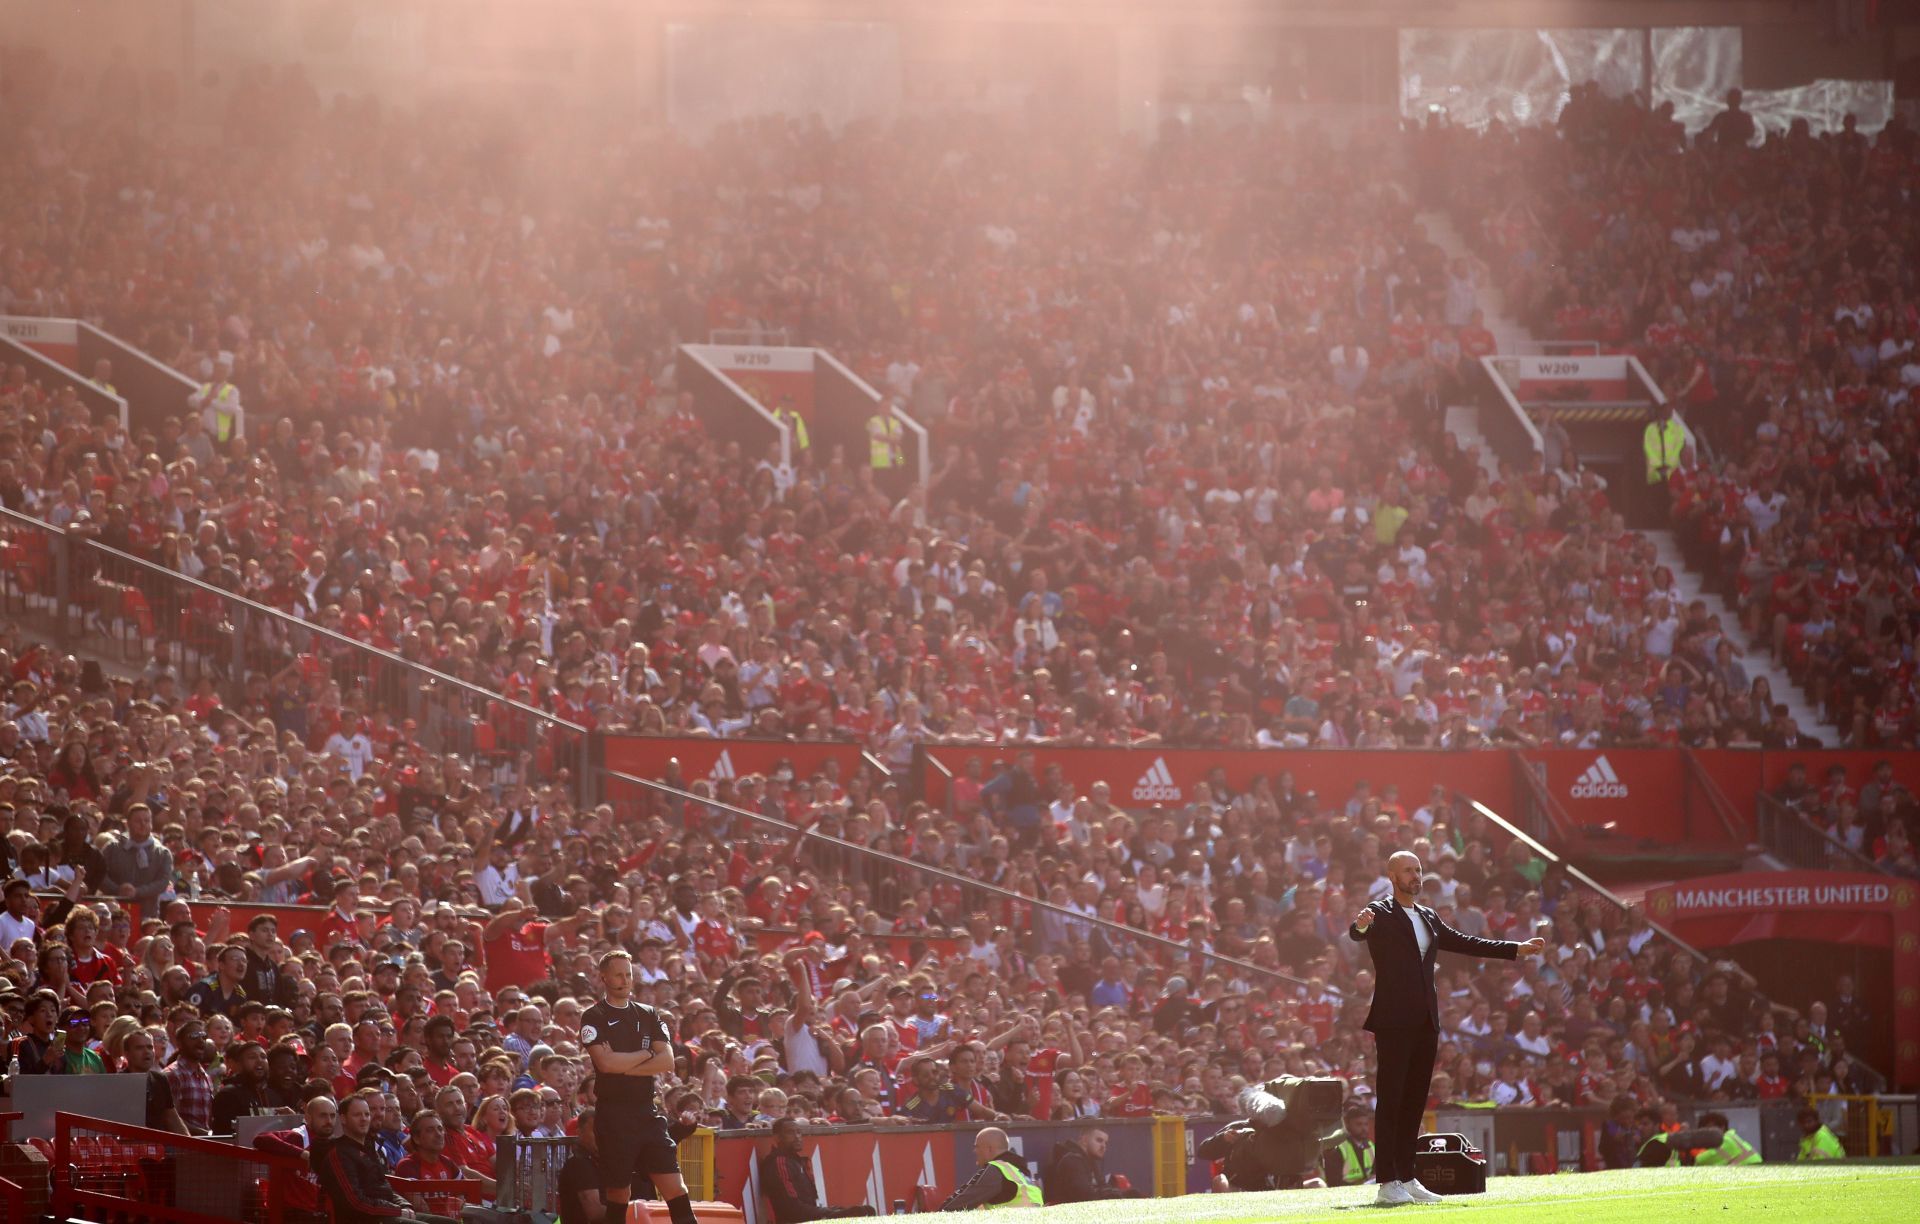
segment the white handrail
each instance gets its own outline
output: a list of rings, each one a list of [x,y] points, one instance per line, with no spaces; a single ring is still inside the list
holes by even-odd
[[[776,430],[780,439],[781,460],[783,467],[790,472],[794,470],[792,457],[793,437],[791,427],[768,410],[752,395],[731,378],[727,373],[705,358],[698,350],[700,345],[682,344],[680,352],[714,377]]]
[[[1512,415],[1521,427],[1542,467],[1545,462],[1544,438],[1499,371],[1496,364],[1499,358],[1494,356],[1483,356],[1479,360],[1484,370]]]

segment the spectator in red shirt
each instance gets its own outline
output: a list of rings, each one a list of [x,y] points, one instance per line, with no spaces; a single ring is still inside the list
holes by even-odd
[[[433,1109],[442,1121],[445,1135],[443,1153],[448,1160],[487,1179],[493,1177],[496,1146],[492,1137],[475,1127],[468,1125],[469,1108],[466,1096],[460,1088],[449,1086],[441,1089],[434,1098]]]
[[[70,978],[84,988],[102,980],[118,985],[127,962],[126,954],[109,945],[97,945],[98,922],[89,908],[78,908],[66,922],[66,936],[71,955],[68,970]]]
[[[422,1031],[424,1044],[423,1065],[434,1084],[440,1087],[448,1086],[459,1072],[452,1058],[452,1049],[456,1032],[456,1024],[449,1015],[434,1015],[427,1020]]]
[[[393,1172],[396,1177],[405,1180],[431,1182],[475,1182],[490,1195],[496,1183],[460,1165],[448,1152],[447,1126],[438,1113],[431,1109],[423,1109],[414,1115],[409,1128],[409,1154],[400,1161]],[[449,1190],[443,1193],[431,1192],[412,1193],[407,1196],[417,1209],[458,1218],[468,1199],[464,1192]]]
[[[1153,1114],[1152,1086],[1145,1080],[1145,1058],[1137,1052],[1129,1051],[1119,1060],[1119,1078],[1101,1108],[1102,1115],[1109,1117],[1147,1117]]]
[[[482,928],[482,945],[485,955],[487,990],[498,991],[510,985],[520,986],[551,979],[553,971],[550,949],[596,916],[592,910],[584,908],[570,916],[550,922],[541,919],[524,899],[515,896]]]
[[[303,1124],[287,1130],[265,1132],[255,1137],[254,1145],[258,1150],[299,1157],[303,1163],[288,1183],[286,1205],[290,1224],[326,1224],[330,1216],[323,1202],[320,1183],[306,1163],[311,1152],[334,1134],[338,1124],[338,1108],[333,1098],[322,1095],[311,1098],[303,1109]]]
[[[359,897],[358,885],[352,879],[340,879],[333,884],[330,910],[320,923],[316,933],[316,945],[323,949],[330,949],[337,943],[359,943],[358,919]]]

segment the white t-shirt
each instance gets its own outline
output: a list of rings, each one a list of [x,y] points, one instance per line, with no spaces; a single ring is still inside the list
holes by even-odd
[[[1433,941],[1433,934],[1424,917],[1412,908],[1407,908],[1407,915],[1412,924],[1414,933],[1420,953],[1423,959],[1428,953]]]
[[[1722,1059],[1710,1054],[1700,1060],[1700,1070],[1703,1079],[1709,1089],[1719,1088],[1722,1083],[1732,1078],[1737,1072],[1737,1063],[1733,1058]]]
[[[475,874],[475,883],[481,893],[483,905],[496,910],[515,894],[515,888],[520,878],[518,865],[510,862],[504,871],[497,870],[490,862]]]
[[[37,928],[33,919],[24,916],[17,919],[7,912],[0,911],[0,952],[10,949],[14,943],[21,939],[34,940]]]
[[[796,1073],[810,1071],[821,1077],[829,1075],[829,1067],[820,1046],[820,1042],[809,1025],[796,1023],[790,1017],[786,1022],[784,1049],[788,1071]]]
[[[1517,1047],[1537,1056],[1546,1057],[1551,1053],[1552,1045],[1550,1040],[1544,1033],[1531,1037],[1522,1032],[1513,1036],[1512,1040]]]

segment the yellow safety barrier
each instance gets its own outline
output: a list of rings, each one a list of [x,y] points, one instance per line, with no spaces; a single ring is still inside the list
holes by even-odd
[[[1189,1158],[1184,1117],[1175,1115],[1155,1115],[1153,1122],[1153,1157],[1154,1179],[1153,1193],[1155,1197],[1173,1197],[1186,1194],[1186,1174]]]
[[[1811,1094],[1808,1100],[1817,1110],[1822,1102],[1837,1102],[1845,1107],[1846,1120],[1841,1137],[1849,1156],[1877,1157],[1891,1147],[1895,1118],[1893,1111],[1882,1107],[1877,1097],[1865,1095],[1829,1094]]]
[[[715,1131],[703,1126],[678,1144],[678,1155],[682,1176],[694,1200],[711,1201],[715,1196]]]

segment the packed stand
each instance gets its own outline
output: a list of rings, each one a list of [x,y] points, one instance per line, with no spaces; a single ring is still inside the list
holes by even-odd
[[[857,739],[897,767],[921,740],[1232,746],[1641,745],[1767,741],[1781,730],[1753,713],[1733,640],[1678,592],[1595,478],[1488,477],[1441,424],[1493,342],[1476,311],[1481,269],[1446,259],[1415,222],[1398,132],[1357,133],[1340,149],[1314,133],[1208,133],[1094,149],[1042,129],[1009,143],[984,119],[840,134],[779,123],[736,128],[697,148],[660,134],[547,133],[522,141],[512,123],[437,115],[403,119],[346,99],[321,108],[292,77],[255,84],[220,157],[207,164],[162,126],[137,142],[37,140],[5,173],[7,220],[39,216],[75,171],[96,185],[70,260],[15,246],[4,252],[5,309],[90,316],[209,385],[201,411],[127,438],[8,373],[0,502],[592,728]],[[796,471],[702,430],[674,379],[675,341],[761,325],[824,344],[935,427],[936,474],[926,492],[886,492],[861,455],[802,454]],[[245,699],[320,748],[335,731],[394,734],[355,675],[259,636]],[[557,192],[577,140],[594,142],[595,184]]]
[[[1675,1099],[1746,1100],[1876,1084],[1852,1058],[1868,1019],[1850,990],[1790,1021],[1759,1005],[1735,970],[1699,967],[1547,865],[1438,793],[1411,809],[1391,792],[1315,797],[1281,774],[1242,793],[1208,787],[1182,807],[1124,813],[1096,789],[1023,833],[992,789],[950,817],[822,775],[799,800],[781,773],[742,780],[736,800],[831,832],[1001,884],[1026,901],[988,902],[896,870],[862,872],[834,845],[763,838],[698,803],[630,820],[553,795],[475,789],[459,765],[403,742],[354,778],[343,755],[310,752],[266,721],[221,742],[176,699],[147,692],[120,700],[73,661],[9,634],[1,660],[19,679],[4,723],[0,807],[8,817],[1,1002],[19,1075],[150,1072],[149,1122],[178,1132],[223,1132],[248,1115],[294,1109],[324,1131],[365,1109],[384,1160],[396,1170],[466,1168],[491,1179],[498,1137],[565,1135],[595,1097],[579,1031],[604,950],[632,950],[640,998],[674,1017],[678,1069],[660,1085],[675,1124],[740,1129],[790,1117],[815,1125],[1231,1113],[1241,1087],[1285,1072],[1335,1075],[1366,1101],[1371,1053],[1359,1030],[1370,988],[1364,955],[1344,931],[1394,848],[1410,848],[1432,867],[1425,893],[1444,919],[1473,934],[1549,938],[1545,961],[1447,963],[1437,1101],[1660,1106]],[[300,930],[265,915],[236,922],[229,907],[266,901],[325,906]],[[1292,976],[1242,971],[1210,952]],[[1152,933],[1186,946],[1173,954],[1141,938]]]
[[[1477,245],[1536,335],[1589,340],[1639,356],[1703,443],[1671,483],[1672,524],[1691,562],[1714,577],[1739,610],[1745,637],[1783,666],[1854,748],[1915,747],[1915,692],[1909,642],[1917,601],[1912,547],[1902,526],[1912,516],[1915,443],[1909,403],[1920,378],[1914,257],[1920,236],[1904,195],[1920,165],[1920,145],[1900,115],[1869,139],[1849,117],[1841,131],[1814,138],[1802,122],[1762,140],[1735,93],[1713,125],[1689,143],[1664,109],[1651,112],[1590,88],[1578,90],[1556,127],[1484,133],[1432,129],[1420,137],[1429,183],[1462,207],[1472,200]],[[1678,680],[1681,689],[1713,699],[1716,684],[1734,692],[1718,660],[1694,658]],[[1480,183],[1512,184],[1498,208],[1481,206]],[[1766,695],[1755,690],[1748,716],[1764,724]]]
[[[304,105],[294,81],[253,99],[276,139],[234,131],[232,158],[195,163],[166,135],[100,152],[43,140],[1,170],[6,233],[79,168],[98,176],[66,261],[0,249],[8,311],[84,314],[218,383],[229,353],[246,435],[224,437],[218,410],[125,439],[11,371],[1,389],[0,502],[598,727],[861,738],[895,766],[922,740],[1234,744],[1660,743],[1690,712],[1646,700],[1637,684],[1655,647],[1715,640],[1674,610],[1615,649],[1579,628],[1616,587],[1670,588],[1593,484],[1488,483],[1439,429],[1441,394],[1475,344],[1470,268],[1447,271],[1387,182],[1397,137],[1337,152],[1308,138],[1221,136],[1063,159],[1040,137],[1007,156],[981,128],[846,135],[754,127],[695,150],[660,137],[614,149],[591,185],[558,191],[569,135],[525,147],[478,125]],[[1421,853],[1440,912],[1472,934],[1552,930],[1545,964],[1449,967],[1441,1099],[1589,1103],[1810,1092],[1861,1075],[1838,1028],[1783,1031],[1726,972],[1708,975],[1439,799],[1300,794],[1286,778],[1142,813],[1032,777],[974,788],[951,817],[862,777],[751,776],[723,787],[728,801],[1188,944],[1182,956],[1084,922],[862,868],[835,849],[758,833],[698,804],[580,810],[565,788],[427,751],[397,720],[309,659],[257,657],[239,692],[189,691],[160,670],[119,681],[9,631],[0,808],[10,804],[4,1009],[22,1074],[152,1070],[150,1121],[187,1132],[286,1107],[324,1130],[356,1088],[383,1155],[490,1175],[498,1136],[565,1132],[595,1097],[578,1034],[603,949],[634,952],[642,994],[674,1016],[684,1064],[664,1098],[682,1125],[1229,1113],[1240,1085],[1285,1071],[1329,1072],[1366,1093],[1365,960],[1343,931],[1395,846]],[[751,321],[795,325],[938,419],[941,470],[928,497],[882,495],[857,457],[808,456],[793,474],[703,433],[672,392],[670,340]],[[326,905],[309,929],[231,920],[220,902]],[[1289,973],[1305,986],[1233,969],[1209,951]],[[1053,804],[1043,825],[1008,810],[1036,794]]]

